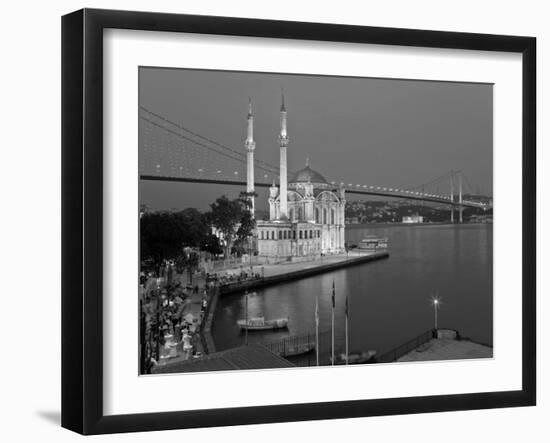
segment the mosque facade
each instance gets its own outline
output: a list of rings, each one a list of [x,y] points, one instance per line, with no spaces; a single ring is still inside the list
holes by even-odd
[[[287,150],[289,146],[289,138],[287,130],[287,113],[283,96],[280,111],[280,130],[278,138],[280,164],[279,187],[274,182],[269,191],[269,220],[256,220],[255,238],[259,257],[287,260],[303,260],[312,259],[323,254],[333,254],[345,252],[345,189],[342,185],[338,187],[328,182],[322,174],[312,169],[307,161],[305,167],[297,172],[288,181],[287,172]],[[247,155],[247,191],[251,200],[251,210],[254,216],[254,152],[256,147],[253,136],[253,123],[252,106],[249,102],[247,138],[245,144]]]

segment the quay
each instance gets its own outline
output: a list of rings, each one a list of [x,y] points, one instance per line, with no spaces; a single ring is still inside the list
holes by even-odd
[[[468,338],[462,337],[458,331],[453,329],[438,328],[429,330],[418,336],[378,357],[375,362],[380,363],[403,362],[448,360],[465,359],[488,358],[493,358],[493,347],[472,341]]]
[[[276,264],[266,264],[262,266],[262,277],[235,282],[228,283],[220,285],[220,295],[257,289],[281,283],[304,278],[336,270],[342,268],[379,260],[390,257],[387,251],[382,252],[351,252],[348,254],[336,254],[323,257],[314,261],[302,262],[288,262]],[[254,267],[258,269],[259,265]]]

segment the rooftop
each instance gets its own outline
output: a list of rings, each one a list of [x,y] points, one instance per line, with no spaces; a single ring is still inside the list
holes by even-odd
[[[329,184],[322,174],[314,170],[307,164],[304,168],[296,172],[293,178],[288,183],[302,183],[325,184]]]
[[[227,370],[265,369],[294,367],[295,366],[287,360],[277,355],[261,345],[251,344],[252,345],[244,346],[210,354],[198,359],[190,359],[176,358],[165,363],[152,368],[152,374],[169,373],[198,372],[220,371]]]

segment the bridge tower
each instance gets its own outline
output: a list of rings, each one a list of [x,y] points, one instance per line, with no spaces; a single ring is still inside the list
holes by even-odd
[[[460,171],[458,174],[459,198],[459,223],[461,223],[463,222],[463,218],[462,193],[462,174]]]
[[[247,119],[247,137],[245,143],[245,147],[247,154],[247,186],[246,191],[251,205],[250,209],[252,217],[254,217],[255,202],[254,197],[254,159],[255,143],[253,135],[253,122],[252,103],[249,98],[248,114]]]
[[[454,202],[454,171],[451,171],[450,180],[450,198],[451,202]],[[450,209],[450,222],[454,224],[454,206],[455,205],[451,204]]]
[[[280,150],[280,185],[279,189],[280,207],[280,219],[288,219],[287,186],[287,149],[289,140],[287,132],[287,115],[284,98],[284,93],[282,93],[282,101],[280,111],[280,133],[278,138]]]

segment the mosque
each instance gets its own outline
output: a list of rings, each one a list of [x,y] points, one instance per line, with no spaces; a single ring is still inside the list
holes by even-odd
[[[287,113],[283,95],[280,111],[280,132],[278,138],[280,161],[280,170],[279,187],[275,183],[270,187],[269,198],[269,220],[257,220],[255,236],[259,257],[285,259],[295,261],[312,259],[323,254],[343,253],[345,241],[345,190],[343,186],[337,187],[329,183],[321,174],[310,167],[309,162],[289,180],[287,176],[287,149],[289,145],[289,139],[287,131]],[[253,123],[252,104],[249,102],[247,135],[245,147],[247,154],[247,191],[250,195],[252,216],[254,216],[254,159],[255,143],[253,133]]]

